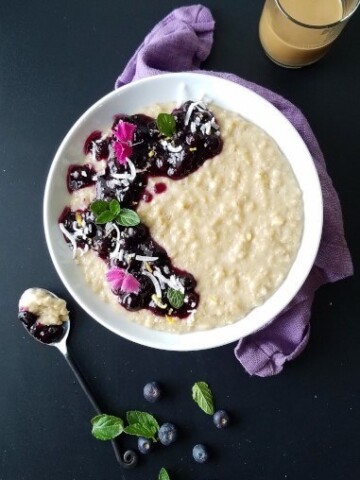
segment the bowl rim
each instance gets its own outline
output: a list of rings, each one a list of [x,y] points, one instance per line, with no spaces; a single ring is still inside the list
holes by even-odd
[[[43,219],[46,243],[53,263],[57,272],[69,293],[75,300],[90,316],[112,332],[136,343],[146,346],[165,350],[184,351],[202,350],[225,345],[236,341],[269,325],[276,317],[291,301],[301,288],[307,278],[315,260],[320,244],[323,221],[323,201],[319,177],[314,162],[307,146],[297,130],[285,116],[274,105],[251,89],[227,79],[206,73],[196,72],[178,72],[162,74],[138,80],[112,91],[91,105],[78,119],[69,130],[60,144],[53,158],[46,181],[43,205]],[[244,322],[254,311],[264,307],[282,286],[285,280],[280,285],[273,294],[260,306],[253,309],[243,318],[229,325],[201,331],[194,331],[179,334],[150,329],[137,325],[142,329],[152,332],[151,338],[135,335],[125,329],[120,331],[119,326],[115,327],[101,316],[94,312],[78,293],[65,274],[55,248],[51,230],[51,214],[49,210],[53,178],[58,164],[61,160],[63,152],[74,134],[78,129],[96,110],[119,96],[125,95],[133,89],[142,88],[157,82],[188,82],[199,79],[208,82],[222,83],[224,87],[235,87],[264,106],[273,116],[282,117],[282,123],[292,130],[292,134],[303,148],[311,161],[307,166],[311,172],[316,201],[315,206],[317,221],[317,227],[312,233],[312,248],[307,259],[307,263],[302,269],[301,279],[296,286],[291,288],[291,294],[287,300],[278,306],[276,313],[269,318],[262,317],[262,321],[258,322],[255,329],[251,324]],[[234,326],[242,324],[241,332],[239,334]],[[290,269],[291,272],[297,259],[297,255]],[[215,99],[213,104],[219,104],[221,100]],[[219,334],[209,336],[209,332],[215,332]],[[229,333],[224,335],[225,328]],[[134,323],[127,319],[126,323]],[[106,305],[99,297],[100,302]],[[243,115],[235,110],[238,114]]]

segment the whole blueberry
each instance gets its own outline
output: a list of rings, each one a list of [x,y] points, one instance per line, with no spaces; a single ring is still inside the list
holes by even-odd
[[[228,413],[224,410],[218,410],[213,416],[213,421],[215,425],[218,429],[221,429],[227,427],[229,423],[230,419]]]
[[[206,446],[202,444],[198,444],[193,447],[193,451],[192,452],[194,460],[199,463],[203,463],[207,461],[208,459],[208,452]]]
[[[183,285],[186,290],[190,290],[194,288],[196,286],[196,282],[193,276],[194,275],[192,275],[188,273],[185,273],[180,277],[180,281]]]
[[[144,398],[148,401],[152,403],[155,403],[160,398],[161,394],[161,390],[160,386],[157,382],[153,381],[148,383],[144,386],[143,392]]]
[[[111,258],[110,261],[110,266],[112,267],[116,267],[124,269],[126,269],[128,265],[128,263],[124,260],[125,259],[121,260],[117,258]],[[147,278],[146,276],[145,278]]]
[[[138,448],[139,452],[143,454],[147,454],[151,449],[152,448],[152,444],[151,440],[143,437],[139,437],[138,440]]]
[[[130,311],[136,311],[140,310],[143,306],[143,300],[141,296],[136,293],[126,293],[120,296],[119,297],[119,303],[125,308]]]
[[[27,310],[20,310],[18,314],[18,319],[25,325],[29,328],[30,327],[36,322],[37,318],[37,316],[29,311]]]
[[[176,441],[178,435],[177,430],[177,429],[174,424],[168,423],[164,423],[160,428],[158,434],[159,439],[162,444],[166,446],[170,445],[171,444]]]

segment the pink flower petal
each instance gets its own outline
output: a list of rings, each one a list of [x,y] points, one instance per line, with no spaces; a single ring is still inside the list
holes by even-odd
[[[136,126],[128,122],[126,122],[122,120],[121,119],[115,128],[114,133],[117,139],[123,142],[132,142],[133,138],[133,135],[136,128]]]
[[[129,274],[125,274],[125,277],[122,284],[121,289],[123,291],[127,293],[138,293],[138,292],[140,288],[140,283],[133,275]]]
[[[114,147],[114,149],[116,157],[120,164],[126,164],[128,158],[129,158],[132,153],[132,147],[124,143],[119,142],[115,142]]]
[[[126,273],[124,270],[117,267],[112,267],[106,274],[106,278],[110,285],[112,289],[113,290],[117,290],[121,288],[122,288],[123,282],[126,275]]]
[[[106,278],[110,285],[112,290],[117,290],[121,289],[123,292],[130,293],[138,293],[140,286],[139,282],[133,275],[126,273],[126,271],[120,268],[116,267],[112,267],[106,274]]]

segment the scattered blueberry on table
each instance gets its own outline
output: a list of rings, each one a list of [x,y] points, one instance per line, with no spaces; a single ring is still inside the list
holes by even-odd
[[[208,451],[206,446],[202,444],[198,444],[194,446],[192,452],[194,460],[198,463],[205,463],[208,459],[209,456]]]
[[[148,402],[153,403],[154,403],[160,399],[161,395],[161,388],[158,382],[152,381],[154,382],[150,382],[145,385],[143,391],[144,397]]]
[[[149,439],[143,437],[139,437],[138,440],[138,449],[140,453],[145,454],[146,454],[151,451],[152,447],[152,441]]]
[[[229,423],[230,419],[228,413],[224,410],[218,410],[213,416],[213,421],[215,425],[218,429],[222,429],[227,427]]]
[[[160,426],[157,420],[151,413],[135,410],[131,410],[125,413],[126,419],[125,421],[119,417],[103,414],[96,416],[91,420],[92,426],[92,433],[95,438],[102,440],[110,440],[118,436],[123,433],[131,435],[137,436],[137,444],[139,452],[143,454],[149,453],[156,445],[157,440],[166,447],[172,444],[178,439],[178,429],[173,423],[165,422]],[[230,421],[230,417],[227,411],[222,409],[215,411],[214,401],[212,392],[209,386],[206,382],[196,382],[192,388],[192,397],[194,401],[203,412],[212,417],[213,422],[218,429],[222,429],[228,426]],[[162,395],[162,389],[157,381],[153,381],[146,384],[143,389],[143,394],[146,400],[154,404]],[[204,444],[200,443],[194,446],[192,450],[192,456],[195,462],[201,464],[207,462],[210,456],[208,447]],[[168,471],[162,466],[159,475],[158,480],[171,480]],[[24,321],[32,321],[25,316]]]
[[[174,424],[170,423],[164,423],[160,428],[158,434],[159,439],[162,444],[166,446],[167,446],[173,443],[177,440],[178,434],[177,429]]]

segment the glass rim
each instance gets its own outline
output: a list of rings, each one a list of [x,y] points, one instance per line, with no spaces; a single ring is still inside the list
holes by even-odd
[[[274,0],[276,4],[280,10],[289,20],[298,25],[306,28],[313,29],[321,29],[333,27],[338,25],[348,20],[353,14],[359,6],[360,4],[360,0],[357,0],[354,6],[350,12],[339,20],[330,24],[316,25],[307,24],[297,20],[287,13],[283,6],[281,4],[281,0]]]

